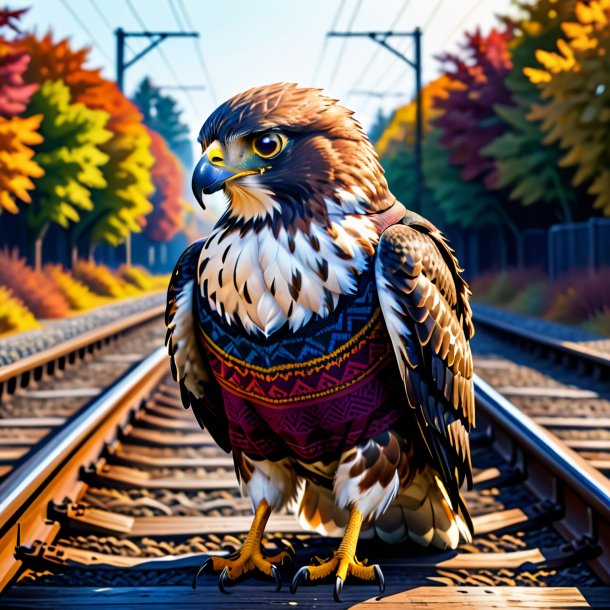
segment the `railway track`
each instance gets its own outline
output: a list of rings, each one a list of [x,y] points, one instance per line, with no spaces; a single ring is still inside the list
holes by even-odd
[[[581,342],[545,335],[525,325],[515,325],[475,308],[475,320],[477,332],[473,345],[475,368],[484,379],[539,424],[545,427],[607,477],[610,473],[610,354],[605,341]]]
[[[156,306],[75,337],[69,340],[0,368],[0,489],[4,481],[31,453],[51,438],[106,387],[113,384],[135,363],[145,358],[152,348],[160,345],[163,339],[162,306]]]
[[[345,587],[341,605],[332,601],[331,584],[300,588],[294,597],[285,585],[277,595],[271,582],[249,580],[238,585],[229,597],[218,592],[215,576],[202,576],[198,590],[191,590],[192,575],[209,553],[230,553],[242,542],[251,522],[248,500],[240,499],[230,457],[221,453],[207,432],[199,430],[192,414],[182,408],[177,388],[170,378],[166,354],[160,348],[94,401],[89,407],[6,479],[12,483],[0,489],[0,583],[2,607],[133,607],[148,606],[252,608],[269,604],[324,608],[494,607],[547,608],[610,607],[610,486],[606,478],[557,438],[525,416],[482,379],[476,381],[478,428],[472,437],[475,490],[465,493],[475,521],[476,539],[456,552],[432,553],[407,545],[399,549],[361,542],[360,554],[382,565],[386,582],[385,595],[376,601],[376,588],[351,582]],[[265,534],[268,546],[290,542],[296,550],[296,565],[303,565],[311,555],[328,555],[338,542],[300,530],[291,514],[273,515]]]

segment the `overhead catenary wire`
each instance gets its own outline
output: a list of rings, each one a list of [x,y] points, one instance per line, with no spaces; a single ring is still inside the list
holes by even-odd
[[[438,0],[425,22],[422,29],[424,35],[428,32],[433,20],[446,0]],[[409,70],[408,66],[402,70],[385,90],[386,91],[391,91],[405,78]],[[405,53],[409,52],[413,45],[411,41],[406,49]],[[374,87],[380,85],[380,78]],[[465,20],[466,16],[462,21],[463,22]]]
[[[179,12],[174,3],[174,0],[168,0],[169,6],[175,21],[181,31],[185,31],[185,26],[179,13]]]
[[[89,2],[95,11],[103,22],[107,27],[111,33],[114,33],[114,28],[107,18],[103,11],[99,7],[95,1],[96,0],[89,0]],[[125,42],[125,46],[131,53],[135,53],[134,49],[129,44],[126,40]],[[147,61],[147,59],[145,56],[144,60]]]
[[[353,84],[352,89],[353,89],[363,82],[378,55],[382,49],[381,45],[376,45],[367,63]],[[389,26],[388,31],[392,31],[397,26],[410,4],[412,0],[405,0],[398,12]],[[349,92],[347,97],[348,101],[352,94]]]
[[[312,78],[312,84],[316,84],[319,73],[322,65],[323,59],[326,53],[328,45],[328,36],[325,35],[323,41],[321,49]],[[332,21],[330,28],[331,31],[336,29],[337,24],[341,14],[345,5],[345,0],[341,0],[338,6]]]
[[[66,0],[59,0],[64,7],[87,35],[93,44],[93,45],[104,57],[110,61],[112,59],[109,55],[100,44],[95,37],[91,31],[84,22],[74,10]]]
[[[200,39],[193,42],[195,48],[195,52],[205,77],[210,95],[214,104],[218,104],[218,100],[210,73],[207,66],[201,45],[201,41]],[[195,30],[186,7],[183,2],[183,0],[177,0],[177,4],[181,11],[185,22],[188,28]]]
[[[464,24],[467,20],[470,17],[475,13],[484,0],[478,0],[475,3],[464,16],[456,25],[449,34],[446,38],[446,40],[451,40],[456,34]]]
[[[446,37],[444,37],[445,41],[450,41],[460,30],[468,19],[472,16],[482,3],[485,0],[477,0],[473,6],[469,9]],[[424,26],[424,33],[426,32],[434,17],[438,12],[444,0],[438,0],[437,4],[431,13]],[[388,91],[394,89],[398,84],[406,75],[408,69],[403,69],[395,79],[387,88]]]
[[[163,49],[159,47],[155,48],[159,53],[171,76],[176,85],[183,88],[183,84],[179,81],[173,68]],[[125,0],[130,11],[144,32],[150,31],[146,25],[133,4],[131,0]],[[184,91],[191,107],[193,111],[197,114],[199,111],[189,90],[185,89]]]
[[[347,46],[347,39],[345,38],[342,42],[331,76],[329,81],[332,85],[334,83],[339,70],[340,65]],[[347,26],[347,32],[351,31],[360,9],[362,5],[362,0],[358,0]]]

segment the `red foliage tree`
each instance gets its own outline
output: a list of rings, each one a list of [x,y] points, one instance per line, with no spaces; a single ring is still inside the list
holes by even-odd
[[[435,123],[443,131],[439,142],[450,151],[450,162],[459,167],[464,180],[482,179],[488,188],[495,188],[497,181],[496,168],[492,159],[480,151],[503,132],[505,125],[494,112],[494,104],[512,105],[511,95],[505,84],[505,79],[512,67],[508,46],[511,34],[510,30],[500,31],[493,29],[486,37],[477,29],[474,33],[466,35],[466,43],[462,45],[462,54],[444,54],[438,58],[454,83],[447,97],[436,100],[435,106],[442,113]]]
[[[19,52],[14,50],[11,46],[0,39],[0,115],[7,117],[12,117],[24,111],[31,97],[38,88],[38,84],[25,84],[23,74],[26,70],[29,62],[29,56],[24,52]]]
[[[182,198],[183,174],[181,165],[175,156],[169,149],[164,138],[154,131],[149,129],[149,134],[152,141],[151,151],[155,159],[152,169],[152,177],[155,191],[150,199],[154,207],[153,211],[145,219],[146,225],[143,233],[151,240],[157,242],[166,242],[173,238],[182,228],[182,214],[185,206]]]

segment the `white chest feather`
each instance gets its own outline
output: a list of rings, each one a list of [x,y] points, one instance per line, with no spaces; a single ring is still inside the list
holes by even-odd
[[[287,323],[292,330],[300,328],[315,315],[325,317],[334,309],[341,295],[354,293],[357,285],[357,276],[366,269],[379,236],[372,222],[362,215],[349,215],[339,218],[326,230],[312,223],[308,236],[298,231],[291,237],[282,227],[277,237],[269,227],[257,232],[249,231],[242,237],[237,229],[227,233],[225,228],[214,230],[207,240],[199,260],[199,284],[202,296],[207,299],[210,307],[232,325],[238,318],[248,332],[263,332],[267,337]]]

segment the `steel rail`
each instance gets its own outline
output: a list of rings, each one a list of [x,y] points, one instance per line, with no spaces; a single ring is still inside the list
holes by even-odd
[[[55,524],[46,520],[47,506],[50,501],[61,501],[76,485],[80,468],[89,461],[96,459],[106,443],[111,442],[116,434],[116,428],[127,421],[130,411],[136,407],[169,370],[168,358],[165,349],[161,347],[137,365],[103,393],[7,477],[0,490],[0,592],[5,588],[20,568],[20,562],[14,556],[14,549],[21,544],[30,545],[38,539],[51,540],[58,529]]]
[[[573,341],[567,341],[548,336],[538,332],[497,319],[475,309],[473,313],[473,319],[477,327],[487,328],[508,337],[515,337],[529,344],[541,346],[550,352],[570,359],[575,362],[583,363],[591,369],[599,371],[601,377],[610,379],[610,356],[604,353]]]
[[[557,524],[557,528],[565,538],[575,540],[586,535],[601,548],[601,554],[591,565],[606,582],[610,582],[610,481],[551,433],[537,424],[497,391],[475,374],[475,394],[479,427],[487,427],[494,439],[494,447],[510,462],[520,467],[526,477],[525,485],[541,498],[551,498],[565,509],[564,517]]]
[[[139,312],[84,333],[64,342],[21,359],[13,363],[0,367],[0,401],[6,387],[9,394],[13,393],[17,387],[26,387],[32,376],[38,378],[46,367],[48,372],[52,374],[58,368],[63,369],[67,361],[75,360],[78,353],[83,357],[87,352],[91,353],[96,346],[125,331],[149,321],[163,314],[165,306],[160,305],[144,311]]]

